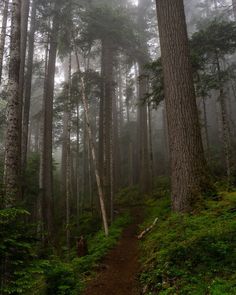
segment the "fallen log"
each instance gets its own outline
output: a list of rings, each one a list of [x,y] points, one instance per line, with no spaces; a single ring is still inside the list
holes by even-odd
[[[153,229],[157,223],[158,219],[159,218],[156,218],[150,227],[147,228],[138,235],[138,240],[144,239],[142,238]]]

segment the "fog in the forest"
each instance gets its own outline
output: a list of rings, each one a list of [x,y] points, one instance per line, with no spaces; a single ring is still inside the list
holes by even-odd
[[[184,0],[184,16],[182,0],[178,0],[170,7],[170,0],[29,0],[0,0],[0,209],[6,221],[0,221],[0,225],[10,224],[12,235],[0,249],[2,267],[0,271],[0,295],[16,294],[12,285],[23,262],[19,262],[15,273],[13,256],[7,254],[7,248],[22,247],[22,254],[27,253],[28,262],[31,258],[29,251],[17,239],[18,229],[13,229],[14,220],[20,215],[20,224],[31,225],[29,243],[37,244],[32,256],[53,260],[54,255],[68,262],[75,256],[87,257],[87,249],[82,242],[102,230],[108,235],[114,221],[122,213],[134,206],[132,196],[133,191],[139,196],[139,207],[149,195],[151,201],[168,194],[170,201],[169,210],[180,213],[193,212],[201,194],[214,195],[215,189],[233,191],[236,181],[236,0]],[[83,247],[83,255],[75,254],[79,236]],[[48,281],[54,282],[52,267],[47,274]],[[78,294],[52,291],[39,294]],[[175,279],[167,281],[171,288]],[[23,289],[22,294],[29,294]]]

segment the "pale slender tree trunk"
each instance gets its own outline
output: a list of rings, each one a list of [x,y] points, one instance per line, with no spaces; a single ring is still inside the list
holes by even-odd
[[[36,22],[37,0],[32,1],[31,18],[29,37],[29,41],[27,65],[26,71],[25,84],[25,94],[24,99],[23,116],[22,137],[22,167],[23,173],[26,167],[27,157],[28,135],[29,122],[30,108],[31,93],[32,83],[33,63],[35,39]]]
[[[18,200],[20,192],[20,162],[21,158],[20,153],[20,136],[19,126],[21,119],[19,111],[20,105],[19,87],[20,69],[20,44],[21,36],[20,32],[21,12],[21,0],[12,0],[12,6],[11,33],[10,54],[9,69],[8,92],[7,121],[7,127],[5,145],[5,169],[4,173],[5,179],[5,188],[6,192],[5,199],[5,206],[9,207],[14,205],[17,200]]]
[[[88,134],[91,147],[91,150],[92,156],[95,172],[96,179],[99,197],[101,212],[102,216],[105,235],[108,236],[109,232],[107,219],[107,215],[105,205],[105,201],[103,192],[102,187],[101,180],[98,167],[96,155],[95,146],[93,142],[92,130],[91,129],[89,114],[88,109],[86,94],[85,89],[85,83],[82,75],[81,78],[81,84],[82,100],[85,112],[86,121]],[[79,59],[77,49],[75,44],[74,43],[75,47],[76,61],[77,61],[78,71],[81,74]]]
[[[3,17],[1,30],[0,45],[0,86],[2,81],[3,64],[4,52],[5,46],[6,34],[7,24],[8,16],[9,0],[5,0],[4,4]]]
[[[169,139],[171,161],[172,199],[172,207],[174,211],[180,212],[191,211],[196,203],[201,197],[202,193],[206,192],[210,187],[207,165],[204,156],[197,106],[192,74],[192,70],[186,23],[183,0],[157,0],[157,10],[162,57],[162,62],[164,74],[164,80]]]

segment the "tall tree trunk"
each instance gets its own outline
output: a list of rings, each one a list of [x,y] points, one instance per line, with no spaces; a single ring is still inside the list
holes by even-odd
[[[23,116],[22,137],[22,168],[23,172],[24,172],[26,165],[27,157],[28,135],[29,121],[30,109],[31,91],[32,83],[33,63],[35,39],[36,21],[37,1],[39,0],[34,0],[32,4],[30,29],[29,38],[28,56],[27,63],[25,82],[25,94],[24,101]]]
[[[230,189],[232,185],[232,154],[231,149],[232,151],[231,141],[230,126],[229,121],[229,117],[227,112],[226,99],[223,82],[221,76],[221,67],[220,62],[217,51],[215,55],[216,59],[216,63],[218,74],[218,81],[220,89],[219,101],[220,107],[221,116],[223,141],[224,149],[224,153],[226,165],[227,179],[228,185],[228,189]]]
[[[168,126],[171,163],[172,195],[172,209],[179,212],[190,211],[201,196],[209,187],[209,182],[208,171],[204,155],[195,94],[192,73],[186,23],[183,0],[157,0],[157,10],[162,57],[162,61],[164,73],[164,83]]]
[[[110,165],[113,166],[113,182],[112,180],[113,186],[113,195],[115,191],[116,193],[120,187],[121,183],[121,159],[120,144],[119,123],[118,112],[118,108],[115,94],[113,95],[112,110],[112,123],[113,121],[112,128],[112,139],[111,146],[113,159],[112,160],[113,164]]]
[[[45,228],[49,235],[49,240],[52,233],[53,227],[53,222],[52,218],[53,214],[53,194],[52,155],[52,135],[53,113],[53,106],[54,88],[55,70],[57,50],[57,41],[59,26],[58,18],[55,16],[53,21],[53,25],[50,37],[50,45],[48,61],[47,76],[45,82],[44,105],[44,112],[43,119],[44,117],[43,130],[43,159],[42,157],[43,165],[43,217],[46,228]]]
[[[138,59],[139,82],[138,85],[138,126],[139,164],[139,180],[140,188],[142,193],[148,193],[150,190],[150,172],[148,144],[148,120],[147,105],[145,101],[145,96],[148,91],[148,81],[145,74],[145,65],[149,60],[147,42],[144,38],[142,41],[142,55]],[[147,29],[147,23],[146,14],[149,2],[145,0],[139,0],[138,13],[138,24],[142,32],[145,32]]]
[[[139,182],[141,190],[141,192],[146,193],[150,191],[150,169],[149,162],[148,139],[148,119],[147,106],[145,102],[144,101],[145,96],[148,91],[147,88],[147,80],[144,76],[144,65],[143,63],[139,63],[139,77],[140,75],[139,84],[139,95],[138,99],[139,99],[138,105],[139,111],[138,109],[139,114],[138,127],[139,149]]]
[[[154,163],[153,148],[152,131],[152,112],[150,104],[148,104],[148,121],[149,139],[149,145],[150,163],[150,168],[151,186],[151,191],[153,191],[154,183]]]
[[[99,144],[98,153],[99,167],[99,171],[101,178],[102,185],[103,185],[104,171],[104,84],[102,81],[101,90],[101,94],[99,108]]]
[[[80,113],[79,100],[78,98],[76,106],[77,108],[77,113],[76,136],[76,201],[76,209],[77,207],[76,213],[77,211],[76,215],[77,227],[79,227],[80,209],[80,180],[79,169],[80,163],[79,159],[80,153],[80,123],[79,119]]]
[[[70,229],[70,216],[71,190],[71,145],[70,141],[71,129],[71,119],[70,121],[71,113],[71,53],[69,58],[68,81],[68,90],[66,107],[68,115],[67,132],[67,159],[66,164],[67,162],[66,173],[66,233],[67,247],[69,251],[70,249],[70,234],[71,236]]]
[[[2,25],[1,29],[0,46],[0,84],[1,86],[2,78],[3,64],[4,52],[5,46],[6,34],[7,24],[8,16],[9,0],[5,0],[3,14]]]
[[[7,127],[5,147],[5,171],[4,171],[6,195],[5,198],[5,206],[12,206],[19,197],[20,189],[19,191],[20,171],[20,148],[19,144],[21,135],[20,137],[19,125],[21,121],[19,110],[20,104],[19,89],[20,67],[20,44],[21,36],[20,32],[21,12],[21,0],[12,0],[12,5],[11,34],[10,55],[9,70],[8,93],[7,121]]]
[[[112,44],[106,40],[102,42],[104,57],[104,100],[105,104],[104,109],[104,160],[105,158],[104,165],[104,188],[105,198],[107,202],[108,207],[110,207],[111,185],[111,177],[110,173],[111,169],[111,153],[112,119],[112,113],[113,89],[113,83],[114,85],[113,77],[114,49],[112,48]]]
[[[45,241],[45,235],[44,237],[45,229],[45,225],[43,222],[43,208],[44,190],[44,186],[43,177],[44,169],[43,165],[44,165],[43,161],[44,147],[44,111],[45,105],[44,101],[45,101],[46,88],[46,84],[44,81],[44,93],[42,109],[40,117],[40,129],[39,150],[40,156],[39,177],[39,186],[38,207],[38,234],[44,243]],[[45,56],[44,75],[44,79],[46,82],[47,78],[48,63],[49,49],[49,34],[48,34],[46,42],[45,51]]]
[[[164,103],[162,114],[163,130],[164,145],[165,157],[165,169],[166,175],[169,175],[170,169],[169,170],[170,158],[170,151],[169,144],[167,120],[166,108],[166,104]]]
[[[206,98],[202,97],[203,114],[203,126],[204,134],[205,144],[205,148],[208,161],[209,160],[210,154],[210,148],[209,139],[208,122],[207,114],[206,103]]]
[[[20,74],[19,91],[20,99],[22,103],[20,104],[23,106],[24,83],[25,79],[25,62],[26,56],[27,40],[28,22],[29,14],[30,0],[21,0],[22,5],[21,8],[21,55]],[[22,109],[19,111],[22,112]]]
[[[83,208],[85,201],[85,197],[87,193],[88,183],[88,155],[87,148],[88,150],[87,137],[87,130],[86,121],[85,112],[84,110],[83,119],[83,192],[81,202],[82,208]],[[89,106],[88,107],[89,109]]]
[[[103,223],[105,235],[108,236],[109,232],[108,226],[107,215],[106,211],[105,204],[104,194],[102,189],[101,178],[99,172],[96,155],[95,146],[93,142],[92,130],[91,129],[89,114],[88,109],[86,94],[85,89],[85,83],[82,75],[81,78],[81,83],[82,87],[81,88],[82,96],[82,100],[85,112],[85,117],[86,121],[89,140],[90,141],[92,158],[94,166],[95,173],[98,192]],[[74,43],[75,47],[76,61],[77,61],[78,71],[81,74],[79,59],[78,53],[77,50],[76,46]]]

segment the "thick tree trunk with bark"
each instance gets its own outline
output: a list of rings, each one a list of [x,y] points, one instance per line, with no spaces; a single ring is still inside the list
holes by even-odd
[[[24,99],[23,116],[22,137],[22,169],[24,172],[26,165],[27,157],[28,135],[29,121],[30,109],[31,91],[32,83],[33,63],[35,39],[36,21],[37,0],[34,0],[32,4],[31,15],[31,20],[29,36],[29,44],[28,51],[27,64],[25,82],[25,94]]]
[[[5,206],[12,206],[15,202],[19,196],[20,166],[20,137],[19,125],[21,121],[21,117],[19,111],[20,106],[19,87],[20,65],[20,42],[21,34],[20,36],[21,8],[21,0],[12,0],[12,10],[11,33],[10,55],[9,70],[8,93],[7,121],[7,127],[5,147],[5,168],[4,175],[6,195],[5,196]]]
[[[72,192],[71,179],[72,181],[71,172],[71,145],[70,141],[71,133],[71,118],[70,120],[71,114],[71,53],[69,58],[68,77],[68,91],[67,96],[66,111],[68,115],[67,132],[67,139],[66,137],[67,145],[67,159],[66,164],[67,162],[66,173],[66,233],[67,247],[69,251],[70,249],[70,238],[71,234],[70,229],[70,220],[71,218],[70,214],[71,208],[71,200]]]
[[[3,14],[2,24],[1,29],[0,46],[0,84],[1,86],[2,78],[3,63],[4,53],[5,46],[6,34],[7,24],[8,16],[9,0],[5,0]]]
[[[169,141],[171,161],[172,199],[172,206],[174,211],[182,212],[192,210],[193,206],[199,199],[202,193],[208,189],[209,182],[208,171],[204,155],[195,94],[193,82],[186,23],[183,0],[157,0],[157,12],[158,18],[164,76],[165,94],[169,137]]]
[[[53,21],[53,25],[50,38],[50,47],[49,52],[47,74],[45,82],[44,105],[43,116],[44,120],[43,127],[43,159],[42,157],[43,165],[43,208],[43,217],[47,232],[49,233],[49,237],[52,232],[53,228],[52,218],[53,214],[53,192],[52,185],[53,187],[52,162],[52,134],[53,112],[54,84],[55,72],[56,59],[57,51],[57,41],[59,25],[58,20],[56,15]]]
[[[20,99],[23,107],[24,82],[25,80],[25,62],[26,56],[27,40],[28,26],[29,10],[30,4],[30,0],[21,0],[22,5],[21,10],[21,56],[20,75],[20,80],[19,85],[20,83],[19,90]],[[22,108],[21,111],[22,113]]]

